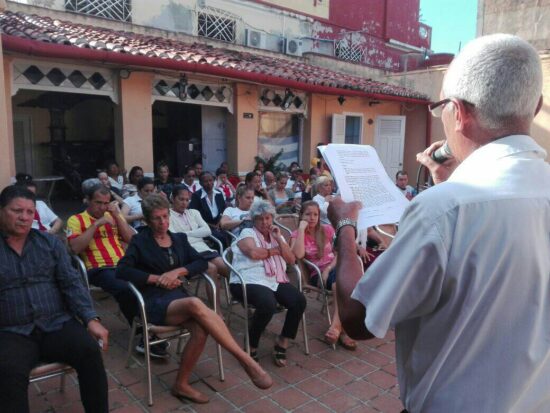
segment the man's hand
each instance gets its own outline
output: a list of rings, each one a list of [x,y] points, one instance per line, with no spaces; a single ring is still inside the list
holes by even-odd
[[[423,165],[429,170],[435,184],[437,184],[446,181],[458,165],[458,161],[454,158],[451,158],[440,165],[431,158],[432,153],[445,144],[445,140],[441,140],[431,144],[431,145],[422,152],[418,153],[416,156],[417,161]]]
[[[334,197],[329,206],[327,212],[328,217],[333,227],[336,228],[339,221],[345,218],[353,219],[353,221],[357,221],[358,213],[362,206],[360,202],[356,201],[348,203],[344,202],[340,197]]]
[[[119,206],[117,201],[112,201],[107,207],[107,211],[108,211],[114,216],[120,215],[121,213]]]
[[[93,319],[88,322],[87,327],[88,331],[92,337],[102,344],[101,348],[103,351],[107,351],[108,345],[109,331],[97,320]]]
[[[107,224],[114,225],[114,221],[111,215],[105,214],[104,216],[98,219],[94,222],[95,227],[98,228],[103,225]]]

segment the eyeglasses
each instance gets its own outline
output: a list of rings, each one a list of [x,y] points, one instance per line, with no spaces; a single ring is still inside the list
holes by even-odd
[[[432,116],[437,117],[441,117],[443,109],[447,103],[451,102],[451,98],[447,98],[428,105],[428,109],[432,115]]]
[[[447,98],[428,105],[428,109],[432,115],[432,116],[437,117],[441,117],[442,113],[443,110],[446,104],[452,102],[453,99],[449,98]],[[461,101],[465,106],[469,106],[473,108],[475,107],[475,105],[467,101],[460,99],[460,103]],[[456,97],[455,100],[457,100]]]

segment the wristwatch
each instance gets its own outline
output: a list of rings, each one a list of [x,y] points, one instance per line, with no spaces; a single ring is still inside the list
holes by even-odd
[[[333,237],[333,241],[332,243],[333,249],[336,249],[337,240],[340,232],[343,227],[348,226],[352,226],[354,230],[355,236],[356,239],[357,237],[357,222],[349,218],[343,218],[338,222],[336,227],[335,230],[335,234]]]

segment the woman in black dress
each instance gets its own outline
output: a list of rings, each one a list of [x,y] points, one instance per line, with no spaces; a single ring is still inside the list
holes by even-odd
[[[266,389],[271,386],[272,381],[269,375],[245,352],[238,346],[221,318],[199,299],[190,295],[182,286],[182,279],[206,271],[207,263],[190,245],[185,234],[169,232],[169,203],[163,196],[151,195],[142,201],[143,214],[148,226],[140,233],[134,236],[125,255],[118,264],[117,276],[133,283],[141,292],[145,301],[148,321],[154,324],[180,326],[187,328],[191,334],[182,354],[180,366],[172,392],[173,396],[185,398],[197,403],[208,403],[208,397],[190,386],[189,379],[193,369],[204,349],[208,335],[212,336],[219,344],[236,358],[257,387]]]

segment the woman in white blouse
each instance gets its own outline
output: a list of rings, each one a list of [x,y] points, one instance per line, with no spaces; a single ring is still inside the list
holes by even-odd
[[[205,259],[209,262],[208,273],[218,282],[218,274],[227,278],[229,277],[229,271],[218,252],[214,251],[204,242],[204,238],[212,234],[210,227],[201,216],[200,212],[196,210],[188,208],[191,198],[191,194],[188,188],[183,185],[175,185],[172,194],[172,207],[170,210],[170,222],[169,231],[176,233],[185,233],[191,246]]]

